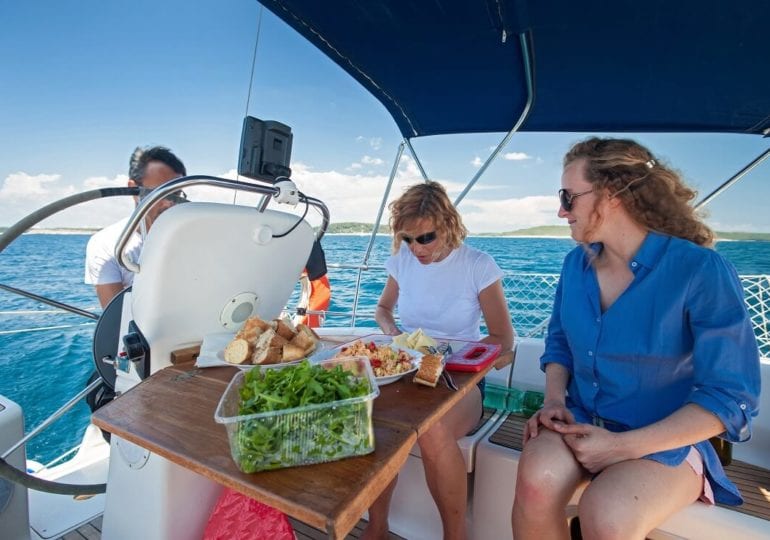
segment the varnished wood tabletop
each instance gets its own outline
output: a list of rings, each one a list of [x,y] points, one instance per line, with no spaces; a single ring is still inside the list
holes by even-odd
[[[160,370],[115,400],[95,412],[92,417],[93,423],[103,429],[153,452],[177,464],[280,510],[297,519],[327,532],[331,538],[343,538],[355,525],[362,515],[403,466],[417,437],[431,426],[484,376],[485,371],[469,374],[453,372],[458,391],[449,390],[441,381],[436,388],[413,384],[411,374],[394,383],[380,388],[380,396],[374,401],[373,418],[376,451],[368,455],[352,457],[333,462],[247,474],[238,470],[231,456],[225,427],[214,422],[214,411],[236,368],[226,367],[198,369],[190,362]]]

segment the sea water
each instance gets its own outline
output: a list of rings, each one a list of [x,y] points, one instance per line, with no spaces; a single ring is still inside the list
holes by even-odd
[[[26,431],[36,426],[81,390],[94,369],[91,348],[95,323],[84,317],[57,312],[53,314],[24,313],[51,309],[34,301],[0,290],[0,393],[23,406]],[[88,235],[63,235],[31,234],[20,237],[0,255],[0,283],[18,288],[96,313],[100,311],[92,286],[83,284],[84,269],[83,261]],[[471,237],[467,243],[491,254],[506,273],[515,272],[559,274],[564,255],[576,245],[570,239],[491,237]],[[27,445],[27,457],[45,463],[58,456],[80,442],[90,415],[87,405],[82,401]],[[770,274],[770,242],[736,242],[717,243],[717,250],[733,262],[740,274]],[[369,236],[327,235],[323,241],[328,263],[362,264]],[[333,292],[331,310],[349,310],[353,302],[357,272],[352,270],[331,269],[329,274]],[[363,280],[359,308],[372,313],[386,278],[383,270],[366,273]],[[381,266],[390,252],[390,237],[378,236],[368,261],[369,265]],[[358,324],[373,325],[372,320],[360,320]]]

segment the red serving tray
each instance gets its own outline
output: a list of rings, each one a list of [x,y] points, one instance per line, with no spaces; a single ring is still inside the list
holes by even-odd
[[[495,360],[499,356],[501,349],[500,344],[492,344],[480,342],[453,341],[449,341],[453,350],[452,354],[447,357],[445,367],[451,371],[476,372],[485,368]]]

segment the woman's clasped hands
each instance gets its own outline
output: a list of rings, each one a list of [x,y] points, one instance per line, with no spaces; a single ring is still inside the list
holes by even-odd
[[[629,455],[623,443],[623,435],[598,426],[575,422],[574,417],[564,404],[558,401],[547,401],[542,408],[531,417],[525,425],[524,438],[525,442],[537,436],[540,426],[560,434],[565,444],[569,447],[577,461],[588,471],[595,474],[616,463],[638,457],[634,455]]]

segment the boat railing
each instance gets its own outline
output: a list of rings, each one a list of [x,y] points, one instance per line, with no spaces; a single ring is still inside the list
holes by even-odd
[[[770,275],[741,275],[740,278],[744,293],[744,297],[758,343],[762,358],[770,358]]]
[[[360,305],[369,306],[376,305],[378,296],[384,285],[387,275],[383,265],[329,264],[329,269],[332,282],[332,308],[324,313],[327,326],[376,326],[373,309],[358,310],[353,308]],[[559,274],[506,272],[502,282],[514,328],[520,337],[543,337],[546,333],[559,276]],[[762,358],[770,358],[770,275],[740,275],[740,279],[744,292],[744,297]],[[358,284],[354,294],[347,292],[354,283]]]
[[[332,284],[332,307],[325,312],[308,311],[308,313],[323,315],[326,326],[376,326],[373,309],[387,277],[384,265],[328,264]],[[558,280],[559,274],[506,272],[503,279],[503,285],[514,327],[520,337],[543,337],[546,332]],[[762,358],[770,358],[770,275],[740,275],[746,305],[756,336]],[[7,330],[0,330],[0,335],[91,326],[95,323],[78,323],[63,325],[45,325]],[[15,311],[1,311],[0,315],[18,317],[48,315],[70,315],[62,310],[47,310],[43,311],[19,310]],[[297,305],[296,296],[289,300],[288,306]]]

